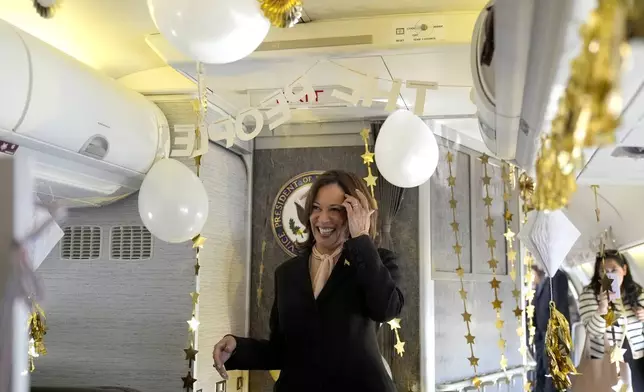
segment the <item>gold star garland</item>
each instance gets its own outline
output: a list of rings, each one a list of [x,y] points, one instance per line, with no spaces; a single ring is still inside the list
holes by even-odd
[[[489,282],[494,293],[494,299],[492,305],[496,315],[496,321],[495,325],[498,331],[499,335],[498,345],[501,359],[499,363],[504,372],[507,370],[508,361],[505,355],[506,341],[503,336],[504,321],[502,318],[502,302],[498,297],[501,283],[497,278],[498,261],[495,257],[495,252],[496,242],[493,231],[494,221],[491,216],[491,212],[493,199],[490,195],[489,189],[491,185],[492,178],[489,176],[488,169],[489,158],[486,154],[480,157],[482,163],[483,173],[482,181],[485,194],[483,200],[486,207],[487,213],[486,217],[484,221],[488,231],[488,238],[486,241],[490,256],[488,263],[492,274],[492,280]],[[506,219],[509,211],[506,211]]]
[[[405,351],[404,346],[405,346],[405,342],[400,339],[399,330],[401,327],[400,322],[401,324],[401,319],[397,318],[394,319],[388,322],[389,325],[392,331],[394,331],[396,339],[396,343],[394,347],[397,353],[398,354],[402,357]]]
[[[258,309],[261,305],[261,301],[263,294],[263,276],[265,268],[264,260],[265,252],[267,244],[266,240],[262,240],[261,251],[261,255],[259,271],[259,279],[257,291],[257,303]]]
[[[474,377],[472,381],[473,385],[479,389],[481,385],[481,381],[478,376],[478,364],[479,360],[474,353],[475,337],[471,332],[472,315],[468,312],[467,303],[467,292],[464,286],[464,271],[461,258],[462,254],[462,246],[459,239],[459,224],[456,218],[456,212],[457,202],[454,189],[456,184],[456,179],[453,174],[452,167],[454,156],[450,150],[447,154],[447,159],[449,170],[448,184],[450,188],[450,192],[451,198],[449,202],[453,220],[451,224],[452,230],[454,234],[455,243],[453,247],[457,260],[458,265],[455,271],[459,277],[460,287],[459,294],[463,304],[463,313],[461,314],[466,327],[467,334],[465,338],[470,350],[470,356],[468,360],[474,371]]]
[[[600,146],[614,143],[622,107],[622,101],[618,90],[622,62],[630,53],[626,31],[628,19],[633,13],[632,2],[624,0],[599,0],[597,8],[593,10],[587,21],[580,29],[583,42],[581,53],[572,62],[569,82],[559,103],[557,114],[552,122],[551,133],[544,140],[537,159],[536,168],[537,173],[536,208],[540,210],[556,210],[565,206],[576,189],[575,173],[583,164],[582,152],[584,148]]]
[[[365,151],[361,156],[366,167],[367,167],[368,175],[367,177],[363,178],[370,190],[372,198],[375,200],[375,194],[374,190],[378,177],[374,176],[372,172],[371,166],[374,162],[374,158],[375,154],[370,151],[369,141],[370,135],[370,131],[368,128],[364,128],[360,133],[361,136],[364,143]]]
[[[367,168],[368,176],[363,178],[370,190],[371,195],[374,201],[377,203],[374,189],[376,185],[378,177],[373,175],[371,165],[375,162],[374,160],[375,154],[370,151],[369,141],[370,141],[370,128],[365,128],[361,130],[360,134],[364,143],[365,151],[361,156],[363,163]],[[396,339],[396,343],[394,344],[394,348],[398,355],[403,356],[405,351],[404,347],[405,342],[401,340],[399,330],[401,327],[401,319],[396,318],[388,322],[392,331],[394,331]],[[346,260],[345,263],[349,263]]]
[[[194,383],[198,380],[193,377],[194,365],[198,352],[195,348],[195,337],[200,323],[197,316],[197,312],[199,301],[199,274],[201,266],[199,261],[200,251],[202,250],[207,239],[200,234],[192,238],[192,246],[195,251],[195,259],[194,270],[196,291],[190,293],[192,306],[191,319],[187,320],[189,336],[187,348],[183,350],[185,354],[185,360],[187,360],[189,369],[187,375],[181,378],[183,385],[183,389],[188,392],[194,389]],[[197,116],[196,140],[200,140],[201,134],[201,129],[205,129],[205,122],[208,104],[202,63],[197,63],[197,83],[199,98],[193,102],[193,108]],[[200,177],[201,161],[201,155],[194,157],[197,177]]]
[[[525,271],[525,278],[523,282],[525,286],[525,297],[522,302],[525,306],[524,313],[527,318],[527,323],[529,334],[529,344],[531,347],[534,343],[534,337],[536,330],[534,323],[534,305],[531,304],[534,299],[535,290],[533,286],[534,276],[532,271],[532,267],[534,260],[531,253],[526,249],[523,259],[523,264]],[[528,213],[534,209],[532,202],[534,194],[534,180],[524,172],[519,177],[519,196],[522,203],[521,210],[523,214],[522,224],[525,225],[528,221]],[[522,339],[520,350],[521,355],[525,356],[527,348],[523,344],[526,342]],[[523,328],[520,327],[522,335],[524,333]]]
[[[609,292],[613,292],[612,287],[613,280],[603,273],[601,281],[601,289],[607,297],[608,303],[608,312],[601,317],[606,321],[606,326],[610,327],[614,339],[615,333],[615,327],[614,325],[618,318],[616,311],[618,306],[611,300]],[[616,343],[611,347],[610,358],[610,362],[615,364],[618,380],[618,384],[612,387],[616,392],[628,386],[620,384],[621,368],[620,363],[624,362],[624,354],[626,350],[622,349],[623,341],[618,344]],[[598,185],[591,185],[594,195],[596,221],[600,223],[600,210],[598,202]],[[605,271],[605,254],[606,242],[604,236],[601,237],[600,254],[602,265],[602,271]],[[625,322],[623,326],[622,337],[626,336],[625,332],[627,327],[627,317],[623,317]],[[625,311],[621,310],[621,315],[625,315]]]
[[[510,200],[513,194],[515,182],[515,167],[506,163],[502,167],[502,174],[504,181],[504,208],[505,212],[504,217],[506,225],[506,232],[504,236],[506,240],[507,258],[510,263],[510,275],[514,285],[512,293],[515,300],[515,307],[514,312],[517,322],[517,327],[516,332],[519,339],[519,352],[523,358],[523,363],[527,363],[527,345],[525,339],[525,333],[522,322],[525,316],[525,301],[520,287],[521,283],[517,278],[517,270],[516,259],[517,253],[514,247],[514,242],[516,238],[516,233],[512,232],[513,215],[510,210]],[[524,389],[529,390],[530,385],[527,379],[527,374],[525,371],[522,378],[525,380]]]

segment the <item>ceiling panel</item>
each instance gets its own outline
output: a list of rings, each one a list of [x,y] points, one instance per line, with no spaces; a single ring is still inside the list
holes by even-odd
[[[66,0],[53,19],[43,19],[36,12],[31,1],[19,0],[2,0],[0,4],[0,14],[1,18],[98,70],[112,77],[117,78],[135,72],[166,65],[146,43],[144,37],[157,31],[148,13],[146,0]]]
[[[342,0],[303,0],[305,13],[313,20],[330,19],[396,14],[404,14],[457,11],[477,11],[482,9],[488,0],[376,0],[354,0],[350,1]]]

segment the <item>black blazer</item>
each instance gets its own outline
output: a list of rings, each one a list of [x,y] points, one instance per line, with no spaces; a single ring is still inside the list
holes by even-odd
[[[381,392],[395,392],[395,387],[383,364],[376,337],[378,323],[389,321],[400,314],[404,301],[403,296],[397,285],[399,273],[394,254],[387,250],[376,248],[369,236],[361,236],[345,242],[343,252],[324,288],[316,300],[313,294],[309,268],[310,252],[294,258],[280,265],[275,272],[275,298],[270,317],[271,337],[267,340],[236,337],[237,345],[235,351],[225,365],[229,370],[282,370],[274,388],[276,392],[358,391]]]

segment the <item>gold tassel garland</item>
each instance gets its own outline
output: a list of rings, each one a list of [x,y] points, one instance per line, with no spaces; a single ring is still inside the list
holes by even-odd
[[[550,300],[550,315],[546,335],[546,353],[548,358],[550,374],[554,387],[559,391],[564,391],[572,386],[569,376],[578,374],[571,358],[572,340],[568,322],[565,317],[557,310],[554,302]]]
[[[44,337],[47,333],[46,318],[45,314],[41,307],[36,303],[34,302],[32,306],[32,311],[28,319],[29,341],[29,362],[30,372],[35,371],[34,359],[42,355],[46,355],[47,351],[44,342]]]
[[[260,0],[261,8],[266,18],[270,21],[273,26],[281,28],[290,28],[297,24],[302,15],[302,2],[299,0]]]
[[[598,0],[598,4],[580,30],[583,41],[582,52],[573,60],[569,82],[559,102],[557,114],[551,124],[551,132],[543,141],[536,163],[537,183],[535,206],[538,210],[556,210],[566,206],[572,195],[576,190],[576,171],[583,166],[583,149],[614,143],[622,107],[619,85],[623,59],[629,55],[626,32],[627,23],[632,11],[627,0]]]

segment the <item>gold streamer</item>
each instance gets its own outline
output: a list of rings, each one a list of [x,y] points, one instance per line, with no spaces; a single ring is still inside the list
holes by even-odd
[[[365,153],[361,155],[363,162],[366,166],[368,171],[368,177],[363,178],[370,190],[372,198],[375,200],[375,194],[374,190],[378,177],[373,175],[372,171],[371,166],[374,162],[374,158],[375,154],[370,152],[369,145],[370,131],[368,128],[364,128],[360,133],[361,136],[364,143]]]
[[[299,0],[260,0],[261,8],[266,18],[270,21],[273,26],[281,28],[290,28],[297,24],[302,15],[302,2]]]
[[[37,358],[48,353],[44,343],[44,337],[47,332],[46,317],[44,312],[40,306],[36,303],[32,301],[32,310],[28,320],[28,325],[29,347],[28,351],[30,372],[35,371],[35,366],[34,362],[36,357]]]
[[[453,247],[457,260],[458,265],[456,271],[459,278],[460,286],[459,294],[462,300],[464,312],[462,314],[463,320],[466,326],[467,334],[465,338],[470,350],[470,356],[468,360],[474,371],[474,377],[472,381],[473,385],[479,389],[481,385],[481,381],[478,376],[478,365],[479,359],[474,355],[475,336],[471,334],[471,319],[472,315],[468,312],[467,305],[467,292],[464,286],[464,271],[461,258],[462,254],[462,246],[459,239],[459,224],[456,219],[456,212],[457,202],[454,189],[456,184],[456,178],[453,174],[452,167],[454,156],[451,151],[447,153],[447,159],[449,170],[448,184],[450,188],[451,199],[449,201],[453,220],[451,225],[454,235],[455,243]]]
[[[538,156],[536,167],[537,175],[536,208],[540,210],[556,210],[565,206],[576,189],[575,171],[583,166],[583,149],[614,143],[622,105],[620,94],[618,90],[622,61],[629,53],[630,49],[627,43],[626,28],[629,16],[632,11],[627,0],[598,0],[598,5],[581,29],[583,41],[582,51],[573,62],[568,85],[559,103],[557,114],[552,123],[550,135],[545,138]]]
[[[490,195],[489,189],[491,185],[491,178],[488,173],[488,169],[489,157],[485,154],[479,158],[481,159],[484,177],[482,177],[483,187],[485,194],[483,200],[486,207],[487,213],[486,217],[484,221],[488,232],[488,238],[486,241],[490,254],[490,258],[488,262],[492,274],[492,278],[490,284],[494,294],[494,299],[492,305],[496,315],[496,325],[499,335],[498,345],[500,352],[500,365],[504,372],[507,370],[508,361],[505,355],[506,341],[503,336],[504,321],[502,318],[502,302],[498,297],[501,283],[497,278],[498,261],[495,257],[495,253],[496,241],[494,237],[493,228],[494,222],[491,213],[493,199]],[[509,211],[507,209],[505,219],[507,219]]]
[[[571,358],[572,340],[567,319],[556,309],[554,301],[550,301],[550,317],[546,333],[546,353],[548,357],[550,374],[555,389],[562,391],[569,389],[572,385],[569,376],[578,374]]]

